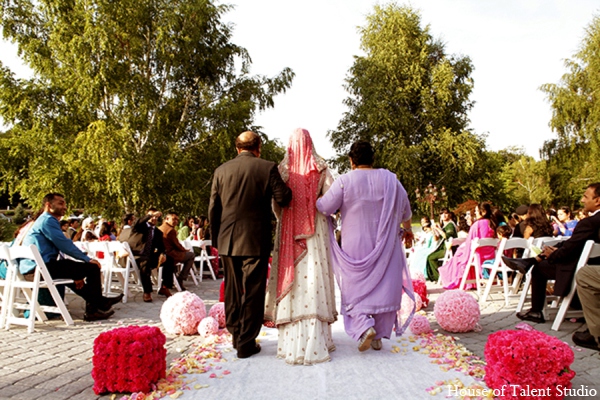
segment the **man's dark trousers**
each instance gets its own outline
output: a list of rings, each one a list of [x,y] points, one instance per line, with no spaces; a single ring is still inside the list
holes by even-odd
[[[228,331],[232,334],[232,341],[239,354],[247,354],[252,353],[256,345],[255,339],[260,332],[264,317],[265,294],[268,271],[268,256],[262,257],[220,256],[225,274],[225,287],[226,323]]]

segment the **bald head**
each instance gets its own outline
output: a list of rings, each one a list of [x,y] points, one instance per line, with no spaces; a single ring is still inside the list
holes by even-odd
[[[261,140],[259,135],[251,131],[245,131],[238,136],[235,141],[236,148],[238,149],[238,153],[242,151],[248,151],[254,153],[260,153]]]

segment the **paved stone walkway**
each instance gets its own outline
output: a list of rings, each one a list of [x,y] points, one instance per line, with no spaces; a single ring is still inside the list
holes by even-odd
[[[154,303],[143,303],[142,293],[134,290],[134,296],[125,304],[115,305],[115,314],[110,320],[99,323],[89,323],[82,321],[84,305],[81,299],[76,296],[69,295],[69,308],[76,323],[75,327],[66,327],[62,321],[51,321],[44,324],[36,324],[36,332],[28,335],[25,327],[13,327],[10,331],[0,330],[0,399],[45,399],[49,400],[72,399],[98,399],[92,390],[93,382],[91,375],[93,342],[100,332],[124,325],[141,324],[161,326],[159,313],[165,298],[154,295]],[[487,337],[490,333],[504,329],[511,329],[520,321],[514,316],[516,300],[508,307],[504,307],[504,301],[499,293],[482,308],[481,331],[453,335],[460,338],[469,350],[482,357]],[[600,391],[600,357],[599,353],[585,349],[575,350],[575,361],[572,367],[577,373],[573,381],[574,389],[582,386]],[[218,301],[220,281],[205,279],[197,288],[191,281],[187,285],[188,289],[201,297],[208,308]],[[167,335],[167,364],[199,340],[198,336],[177,336]],[[571,336],[573,332],[582,328],[582,324],[565,321],[559,332],[550,331],[550,323],[534,325],[536,328],[571,344]],[[428,283],[431,301],[427,310],[434,329],[438,327],[433,316],[433,306],[435,299],[444,289]],[[105,400],[111,396],[102,396]]]

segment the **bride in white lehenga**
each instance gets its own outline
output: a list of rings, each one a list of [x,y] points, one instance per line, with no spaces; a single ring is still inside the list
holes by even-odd
[[[279,331],[277,358],[284,358],[287,363],[309,365],[330,360],[329,352],[335,350],[331,333],[331,324],[338,318],[335,307],[334,278],[330,265],[328,228],[326,218],[316,210],[316,201],[329,187],[334,180],[324,160],[316,154],[308,130],[298,129],[291,136],[285,158],[279,167],[282,178],[292,190],[292,203],[281,211],[276,209],[278,220],[274,254],[267,291],[265,310],[265,320],[276,325]]]

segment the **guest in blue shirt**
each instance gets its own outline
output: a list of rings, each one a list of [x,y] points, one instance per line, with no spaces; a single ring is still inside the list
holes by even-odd
[[[55,279],[73,279],[75,283],[67,285],[77,294],[86,300],[86,309],[83,320],[92,321],[107,319],[113,314],[112,305],[121,301],[123,295],[113,298],[107,298],[102,295],[100,264],[97,260],[93,260],[75,246],[72,241],[66,238],[60,227],[59,221],[68,209],[63,195],[56,193],[50,193],[43,198],[43,207],[44,211],[34,223],[23,241],[23,245],[29,246],[33,244],[37,247],[50,274]],[[32,274],[36,264],[32,260],[22,260],[19,265],[20,272],[25,275]],[[75,259],[58,259],[59,251]]]

